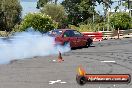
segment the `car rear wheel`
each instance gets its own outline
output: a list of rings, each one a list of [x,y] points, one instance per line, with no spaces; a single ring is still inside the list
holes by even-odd
[[[92,40],[88,39],[86,43],[86,46],[87,48],[91,46],[92,44]]]
[[[89,45],[91,45],[89,41],[87,41],[86,44],[85,48],[86,47],[87,48],[91,46]]]

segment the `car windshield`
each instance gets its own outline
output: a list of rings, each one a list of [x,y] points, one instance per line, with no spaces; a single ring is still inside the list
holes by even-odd
[[[74,30],[74,35],[75,37],[79,37],[84,36],[79,32]]]
[[[62,31],[60,30],[51,30],[53,31],[49,31],[48,34],[50,36],[58,36],[62,34]]]

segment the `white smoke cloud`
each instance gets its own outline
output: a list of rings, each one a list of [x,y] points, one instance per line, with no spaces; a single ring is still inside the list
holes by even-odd
[[[31,31],[29,32],[27,32],[15,33],[15,35],[8,39],[2,40],[4,39],[0,39],[0,64],[6,64],[13,60],[20,59],[31,58],[37,56],[45,56],[54,54],[58,54],[59,51],[63,53],[66,52],[68,52],[70,49],[69,45],[64,46],[56,45],[58,46],[53,45],[55,44],[55,38],[47,36],[48,35],[43,35],[39,32]]]

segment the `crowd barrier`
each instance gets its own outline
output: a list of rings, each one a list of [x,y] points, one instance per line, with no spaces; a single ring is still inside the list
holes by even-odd
[[[84,36],[88,36],[92,37],[94,42],[97,41],[102,41],[103,34],[101,33],[103,32],[82,32],[82,34],[86,35]]]
[[[119,30],[119,33],[117,30],[111,31],[106,31],[92,32],[82,32],[82,34],[86,35],[84,36],[89,36],[93,38],[93,41],[100,41],[110,39],[117,39],[118,37],[118,32],[119,34],[119,38],[132,38],[132,29],[128,29],[130,30]]]

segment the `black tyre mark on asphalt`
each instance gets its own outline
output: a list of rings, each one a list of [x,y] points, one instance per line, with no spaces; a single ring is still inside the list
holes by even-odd
[[[110,67],[110,70],[105,74],[109,74],[113,72],[113,66],[109,63],[104,63]],[[100,62],[100,60],[98,59],[93,59],[95,60]]]
[[[101,52],[68,52],[68,54],[83,54],[83,53],[88,54],[91,53],[89,54],[93,53],[91,54],[101,53],[99,54],[106,53],[121,53],[119,52],[103,52],[99,51]]]
[[[123,62],[126,62],[127,60],[128,59],[124,59]]]
[[[127,56],[129,57],[127,58],[132,60],[132,56]]]
[[[112,64],[120,66],[125,68],[131,71],[132,71],[132,68],[130,68],[126,66],[120,64],[114,63],[109,64],[111,63],[104,63],[111,67],[108,73],[105,74],[111,74],[113,71],[113,65]],[[99,59],[89,58],[94,60],[101,61]],[[128,87],[132,86],[132,83],[131,83],[127,85]],[[131,74],[132,74],[132,73],[131,72]]]
[[[130,63],[132,63],[132,56],[128,56],[128,60],[126,60]]]
[[[125,68],[130,70],[131,72],[132,70],[132,68],[130,68],[126,66],[116,63],[112,63],[114,64]]]
[[[122,60],[124,62],[132,63],[132,55],[131,57],[132,53],[130,50],[119,49],[121,50],[117,49],[119,50],[115,50],[113,53],[113,50],[110,51],[112,52],[82,52],[80,53],[76,52],[71,52],[75,54],[76,54],[76,53],[81,55],[79,56],[84,55],[92,55],[104,57],[110,58],[114,58],[118,60]],[[121,45],[128,44],[132,43],[132,41],[126,41],[122,40],[124,41],[120,43],[121,42],[113,42],[113,44],[112,43],[106,44],[101,44],[101,43],[96,46],[98,47],[107,46],[114,45],[112,44],[117,45]],[[121,67],[129,70],[132,71],[132,68],[129,67],[121,64],[115,63],[105,63],[111,67],[110,71],[108,72],[109,74],[112,73],[113,69],[113,65],[117,65]],[[125,87],[122,88],[128,88],[129,87],[130,88],[132,85],[132,83],[129,84]],[[90,59],[100,61],[100,60],[92,58],[88,58]],[[109,54],[110,53],[111,56],[106,55],[104,54]],[[115,54],[115,53],[119,53],[119,55],[116,55]],[[82,53],[83,53],[84,54],[80,54]],[[124,54],[126,55],[121,55]],[[116,56],[114,56],[112,55],[115,55]],[[111,87],[106,87],[109,88]],[[132,74],[131,72],[130,74]],[[90,54],[87,54],[88,53]],[[99,55],[100,54],[102,55]],[[125,58],[122,58],[123,57]]]
[[[123,53],[126,54],[132,54],[131,52],[126,52],[128,53]]]
[[[87,57],[82,57],[85,58],[89,58]]]
[[[128,87],[132,86],[132,84],[131,82],[128,86],[130,86]]]
[[[77,56],[75,57],[79,57],[81,56]]]
[[[113,66],[109,63],[104,63],[106,64],[110,67],[110,71],[107,73],[105,74],[111,74],[113,71]]]
[[[104,54],[105,53],[110,53],[111,54],[116,53],[120,53],[118,52],[73,52],[70,54],[74,54],[72,53],[79,55],[94,55],[98,56],[97,53],[100,54],[104,53],[103,54],[103,55],[99,55],[102,57],[113,58],[124,61],[124,59],[122,59],[118,57],[104,56],[103,57]],[[118,65],[125,68],[130,70],[131,72],[132,70],[132,69],[126,66],[120,64],[114,63],[112,63]],[[101,60],[97,59],[92,58],[92,60],[100,61]],[[130,56],[126,57],[129,58],[127,57],[131,58],[132,56]],[[111,71],[108,72],[111,73],[112,73],[112,69]],[[112,66],[107,63],[108,65],[112,67]],[[128,61],[126,58],[125,62],[126,61]],[[90,57],[89,59],[91,59]],[[129,52],[129,54],[130,54],[130,53]],[[132,62],[131,61],[131,63],[132,63]]]
[[[109,71],[105,74],[109,74],[113,72],[113,66],[109,63],[104,63],[110,67],[110,71]],[[88,58],[89,59],[94,60],[100,62],[100,59]],[[94,61],[89,62],[87,61],[84,62],[87,63],[92,63]]]
[[[96,55],[96,56],[106,57],[106,58],[113,58],[118,60],[122,60],[123,63],[124,61],[127,62],[131,64],[132,63],[132,59],[131,58],[132,58],[132,56],[127,56],[128,59],[122,59],[122,58],[120,58],[120,57],[124,57],[124,55],[116,55],[116,56],[120,56],[120,57],[116,57],[115,56],[113,57],[113,56],[104,56],[105,54],[104,53],[109,53],[109,55],[111,54],[114,55],[114,52],[98,52],[99,53],[95,52],[93,53],[93,52],[90,52],[90,53],[89,52],[87,53],[87,52],[82,52],[82,53],[79,53],[79,52],[74,52],[74,54],[79,54],[79,55]],[[97,55],[97,54],[101,54],[101,55]],[[83,58],[87,58],[87,57],[83,57]],[[119,53],[119,52],[118,52]],[[82,54],[83,53],[83,54]],[[103,54],[102,53],[103,53]],[[130,54],[130,53],[129,53]]]
[[[130,70],[132,71],[132,68],[130,68],[126,66],[120,64],[114,63],[113,64],[121,65],[120,66]],[[118,59],[122,60],[123,59],[114,57],[116,59]],[[113,57],[109,57],[109,58],[113,58]]]

